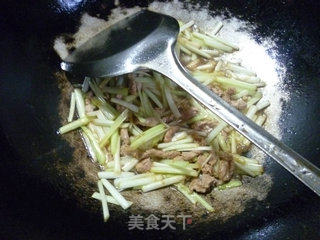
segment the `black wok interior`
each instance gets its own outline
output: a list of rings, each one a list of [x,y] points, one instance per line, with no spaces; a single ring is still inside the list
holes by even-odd
[[[2,1],[0,12],[0,116],[0,145],[1,149],[0,170],[0,239],[115,239],[152,238],[171,239],[175,238],[196,239],[320,239],[320,202],[318,197],[277,164],[270,164],[266,170],[275,180],[268,197],[262,202],[252,201],[243,213],[230,219],[224,223],[205,223],[202,227],[185,231],[127,231],[126,219],[113,219],[112,214],[109,223],[103,224],[100,212],[93,214],[74,204],[73,194],[68,190],[67,176],[57,176],[53,162],[59,160],[72,161],[72,150],[68,143],[55,134],[60,122],[57,109],[60,91],[53,73],[59,69],[59,59],[52,48],[54,37],[62,33],[74,32],[81,15],[84,11],[106,18],[114,2],[109,0],[101,1],[60,0],[54,1]],[[248,0],[215,0],[199,2],[215,11],[226,11],[242,19],[257,24],[256,35],[258,40],[267,37],[275,38],[279,54],[278,60],[286,66],[287,70],[285,81],[291,95],[290,101],[286,103],[281,118],[281,127],[283,131],[283,141],[320,168],[320,93],[320,30],[320,2],[315,0]],[[147,5],[146,1],[120,1],[122,6]],[[75,6],[70,9],[65,6]]]

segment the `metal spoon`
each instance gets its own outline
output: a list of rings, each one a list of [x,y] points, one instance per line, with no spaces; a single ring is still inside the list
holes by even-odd
[[[119,22],[96,35],[71,53],[60,65],[63,70],[81,74],[86,76],[93,77],[114,76],[129,73],[141,69],[152,69],[166,76],[174,81],[210,110],[234,128],[280,164],[316,193],[320,196],[320,170],[314,165],[287,146],[278,140],[241,113],[232,107],[188,74],[180,63],[175,53],[174,48],[179,30],[178,22],[172,17],[145,10],[143,10]]]

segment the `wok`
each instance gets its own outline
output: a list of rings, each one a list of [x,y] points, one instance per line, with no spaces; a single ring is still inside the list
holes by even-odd
[[[219,221],[212,222],[206,221],[184,231],[129,231],[127,225],[128,218],[112,213],[108,224],[103,224],[100,211],[92,212],[90,206],[80,204],[79,195],[70,184],[68,173],[62,174],[57,171],[57,164],[67,164],[71,162],[74,149],[62,138],[55,133],[61,123],[58,111],[58,106],[61,93],[54,75],[59,69],[59,59],[52,47],[55,36],[67,32],[75,32],[81,14],[85,12],[105,18],[114,6],[112,1],[60,1],[26,1],[6,1],[2,3],[0,18],[1,39],[0,92],[1,99],[0,114],[1,168],[0,239],[107,239],[150,238],[171,239],[175,238],[192,239],[320,239],[320,205],[318,197],[277,164],[272,162],[266,166],[266,172],[272,176],[274,182],[266,199],[262,201],[250,200],[244,212],[229,219],[225,222]],[[319,167],[320,141],[320,115],[319,76],[320,51],[319,16],[320,4],[316,1],[297,1],[293,0],[275,1],[200,1],[201,4],[208,6],[210,10],[221,11],[256,24],[255,34],[257,41],[266,37],[274,37],[279,55],[277,60],[283,63],[287,69],[285,83],[290,92],[290,101],[285,104],[280,123],[283,141]],[[145,1],[120,2],[123,6],[146,5]],[[80,169],[77,173],[81,178],[84,173]]]

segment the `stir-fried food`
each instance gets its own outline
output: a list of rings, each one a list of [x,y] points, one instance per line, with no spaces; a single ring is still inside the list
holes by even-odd
[[[125,209],[133,204],[121,195],[120,190],[139,190],[146,192],[169,186],[173,186],[194,204],[199,204],[209,211],[215,210],[201,195],[210,192],[214,188],[221,190],[242,186],[241,175],[247,175],[254,177],[263,173],[263,166],[257,160],[244,156],[250,148],[250,142],[214,114],[200,104],[171,80],[156,72],[145,70],[122,76],[98,78],[85,78],[81,89],[75,88],[71,96],[68,124],[59,129],[60,135],[79,128],[90,157],[100,165],[102,170],[99,174],[98,191],[91,196],[101,201],[105,221],[109,218],[108,203],[119,205]],[[213,33],[209,34],[202,31],[191,21],[187,23],[180,22],[180,32],[176,46],[176,52],[181,62],[193,77],[210,89],[224,100],[261,126],[267,120],[263,110],[269,105],[269,101],[261,101],[262,95],[259,89],[265,85],[255,73],[237,64],[223,60],[222,56],[238,50],[237,46],[216,36],[223,23],[218,23]],[[106,189],[110,195],[104,194]]]

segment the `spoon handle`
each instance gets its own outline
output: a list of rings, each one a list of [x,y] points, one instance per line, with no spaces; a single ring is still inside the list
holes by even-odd
[[[261,127],[256,124],[237,110],[224,101],[219,97],[198,81],[192,77],[186,72],[174,53],[173,48],[171,48],[164,54],[159,56],[147,66],[161,73],[174,81],[210,110],[230,125],[285,168],[313,191],[320,196],[320,169],[286,145],[274,137]]]

